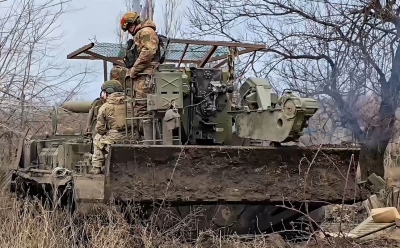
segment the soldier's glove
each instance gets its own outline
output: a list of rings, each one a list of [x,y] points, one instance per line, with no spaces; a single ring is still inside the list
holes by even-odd
[[[87,130],[84,134],[85,137],[91,137],[92,135],[92,133],[88,131]]]
[[[134,67],[133,66],[130,70],[130,78],[133,79],[137,78],[138,77],[138,73],[136,72]]]

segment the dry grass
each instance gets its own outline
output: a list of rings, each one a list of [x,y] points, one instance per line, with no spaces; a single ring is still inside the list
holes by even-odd
[[[2,224],[0,227],[0,247],[129,247],[132,243],[133,239],[129,232],[129,228],[122,218],[118,214],[109,215],[111,213],[100,214],[96,216],[88,216],[72,215],[59,211],[47,211],[38,205],[31,203],[26,203],[22,204],[9,196],[5,195],[0,198],[0,219]]]
[[[193,243],[185,243],[177,237],[166,235],[161,231],[157,231],[148,225],[142,223],[129,226],[121,213],[115,206],[105,207],[98,208],[102,210],[91,214],[84,214],[80,211],[74,215],[60,210],[54,211],[49,211],[34,202],[26,202],[18,201],[7,194],[3,194],[0,199],[0,220],[2,224],[0,227],[0,247],[111,247],[205,247],[274,247],[264,243],[269,240],[267,236],[255,242],[245,243],[233,238],[227,241],[222,241],[218,236],[206,232],[201,234],[198,240]],[[276,241],[283,243],[280,238]]]
[[[243,237],[233,236],[223,238],[216,233],[210,232],[202,232],[197,240],[190,242],[185,242],[171,232],[153,229],[151,224],[140,223],[129,226],[120,211],[114,206],[103,206],[97,210],[92,210],[89,215],[82,211],[72,214],[60,210],[54,211],[49,211],[32,201],[28,202],[18,201],[9,194],[3,193],[0,198],[0,240],[0,247],[55,247],[59,248],[66,247],[147,247],[173,247],[182,248],[187,247],[210,248],[225,247],[229,248],[250,247],[341,247],[345,246],[358,247],[398,247],[399,243],[392,240],[381,239],[366,243],[356,243],[347,239],[321,239],[317,241],[313,240],[297,244],[284,242],[278,234],[253,237],[249,240],[244,240]]]

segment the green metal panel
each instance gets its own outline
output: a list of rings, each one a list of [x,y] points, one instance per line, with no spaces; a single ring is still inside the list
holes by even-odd
[[[210,118],[211,121],[217,123],[216,127],[215,132],[213,135],[216,141],[216,142],[220,142],[224,144],[225,145],[231,145],[232,139],[232,117],[228,112],[231,108],[231,103],[228,99],[227,95],[222,95],[217,98],[218,104],[219,105],[221,109],[215,117]]]
[[[32,139],[33,140],[26,141],[24,144],[23,154],[24,158],[24,165],[30,166],[31,164],[37,156],[36,147],[37,141]]]
[[[155,73],[155,84],[156,90],[155,94],[149,94],[147,100],[148,107],[147,105],[148,110],[165,110],[169,109],[172,104],[176,108],[183,108],[183,102],[182,89],[183,83],[182,76],[182,72],[178,71],[159,71]]]
[[[75,163],[82,160],[85,154],[86,153],[90,152],[90,143],[76,142],[78,143],[72,142],[67,142],[63,144],[63,145],[65,153],[64,152],[65,163],[65,167],[71,170],[75,170]]]
[[[226,69],[221,69],[222,73],[222,81],[223,83],[227,83],[228,81],[229,75],[229,71]]]

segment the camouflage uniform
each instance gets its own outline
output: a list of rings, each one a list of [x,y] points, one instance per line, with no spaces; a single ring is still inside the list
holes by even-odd
[[[139,56],[130,71],[130,75],[134,86],[135,95],[135,99],[146,99],[148,94],[152,92],[151,83],[153,74],[158,64],[157,52],[159,39],[155,31],[156,27],[152,21],[147,21],[138,25],[135,30],[135,34],[134,38],[135,44],[138,50]],[[147,110],[147,102],[139,100],[135,102],[135,116],[142,117],[150,115]],[[144,133],[145,139],[151,139],[152,135],[152,124],[150,119],[145,119],[140,121]],[[147,74],[145,75],[137,75],[140,73]],[[151,136],[145,134],[150,132]],[[146,129],[145,124],[148,130],[146,133]]]
[[[89,113],[87,120],[86,127],[86,132],[91,134],[95,136],[96,132],[95,130],[92,130],[92,124],[93,122],[97,117],[99,109],[105,102],[105,100],[101,98],[96,98],[92,103],[90,108]]]
[[[134,105],[135,116],[140,117],[144,117],[149,116],[146,99],[148,94],[152,92],[152,77],[158,65],[158,46],[160,41],[156,32],[156,25],[150,19],[142,22],[137,12],[126,12],[120,20],[121,29],[124,31],[128,31],[134,37],[134,41],[138,56],[130,71],[130,75],[132,79],[133,86],[135,93],[135,107]],[[152,138],[152,134],[153,132],[151,119],[141,119],[139,122],[142,127],[144,138],[147,140]]]
[[[87,121],[86,133],[92,133],[90,134],[94,135],[96,134],[96,130],[92,130],[92,124],[93,122],[97,117],[99,109],[105,102],[106,101],[102,98],[96,98],[92,103],[90,109]],[[110,80],[117,80],[120,82],[121,86],[123,86],[126,76],[130,77],[129,76],[128,72],[129,70],[127,68],[120,66],[116,64],[112,64],[114,65],[110,71]]]
[[[103,166],[105,155],[109,153],[109,146],[114,140],[123,139],[125,138],[125,130],[126,124],[125,119],[126,115],[125,108],[125,98],[122,87],[117,80],[112,80],[105,82],[108,83],[112,82],[116,90],[112,93],[108,95],[106,101],[100,108],[98,112],[96,125],[95,130],[96,130],[96,134],[93,140],[93,145],[94,149],[92,159],[93,173],[98,174]]]

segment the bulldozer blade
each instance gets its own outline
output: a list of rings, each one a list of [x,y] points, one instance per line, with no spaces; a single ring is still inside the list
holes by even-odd
[[[359,148],[343,148],[275,147],[253,147],[177,146],[114,144],[111,149],[106,161],[106,184],[105,191],[106,199],[134,200],[136,202],[146,202],[163,201],[173,203],[212,204],[216,202],[237,203],[280,203],[284,200],[296,203],[307,201],[331,203],[360,201],[366,199],[366,194],[358,189],[356,183],[356,167],[359,154]]]

